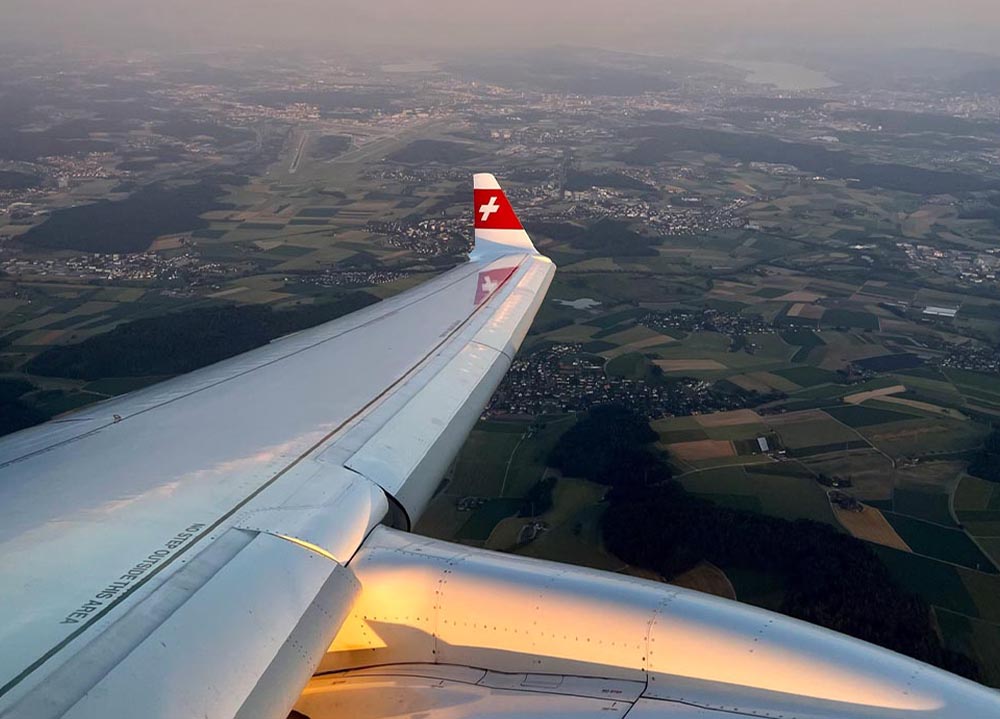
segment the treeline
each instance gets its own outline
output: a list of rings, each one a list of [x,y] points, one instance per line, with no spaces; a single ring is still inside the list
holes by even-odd
[[[523,498],[518,517],[537,517],[549,511],[553,505],[553,494],[558,478],[550,476],[539,480],[529,489]]]
[[[463,163],[474,157],[476,153],[469,149],[469,146],[455,142],[440,140],[417,140],[389,155],[386,160],[404,164],[423,164],[435,162],[453,164]]]
[[[627,222],[608,218],[604,218],[586,228],[572,223],[539,221],[529,223],[525,226],[529,233],[544,235],[561,242],[567,242],[575,248],[587,251],[596,256],[631,257],[638,256],[654,256],[658,254],[653,246],[659,243],[659,239],[642,235],[632,230]]]
[[[593,187],[604,187],[608,188],[637,190],[646,192],[656,190],[652,186],[642,181],[621,173],[609,172],[582,171],[577,169],[569,168],[566,173],[564,189],[570,191],[584,191],[589,190]]]
[[[49,416],[22,399],[25,394],[37,389],[33,384],[22,379],[8,378],[0,378],[0,435],[4,435],[38,424],[47,420]]]
[[[922,599],[901,589],[868,545],[823,523],[804,520],[791,521],[723,507],[690,494],[671,479],[664,457],[649,446],[658,436],[644,420],[621,407],[600,407],[592,411],[554,447],[550,462],[567,473],[611,485],[602,531],[608,549],[625,561],[671,578],[706,560],[725,568],[747,569],[780,576],[786,589],[780,609],[782,613],[873,643],[971,678],[979,677],[978,668],[970,658],[943,648],[932,624],[930,608]]]
[[[39,177],[21,172],[0,170],[0,190],[19,190],[37,186],[40,182]]]
[[[994,427],[991,432],[986,438],[983,446],[971,461],[967,471],[972,475],[988,481],[1000,483],[1000,428]]]
[[[987,220],[992,222],[995,226],[1000,227],[1000,195],[993,195],[963,207],[959,210],[959,219],[982,220]]]
[[[974,679],[978,677],[978,668],[968,657],[944,649],[932,625],[929,607],[918,597],[901,590],[873,551],[864,543],[825,524],[804,520],[792,521],[726,508],[688,494],[675,482],[652,488],[626,488],[613,490],[604,522],[604,538],[609,549],[625,561],[673,577],[706,560],[725,568],[736,567],[780,576],[786,589],[779,612],[878,645]]]
[[[560,438],[550,454],[549,464],[561,470],[564,474],[618,487],[643,487],[671,479],[670,467],[648,446],[659,437],[644,419],[631,410],[615,405],[605,405],[592,408],[586,416]]]
[[[195,309],[131,322],[77,344],[50,348],[27,363],[25,371],[32,374],[90,380],[112,377],[132,377],[182,374],[261,346],[276,338],[335,319],[377,302],[378,298],[363,292],[355,292],[333,302],[301,306],[288,310],[277,310],[264,306],[230,306]]]
[[[745,162],[762,162],[792,165],[804,171],[842,179],[855,179],[865,188],[874,186],[918,194],[942,194],[971,192],[1000,189],[1000,183],[989,177],[950,171],[935,170],[901,164],[867,162],[862,157],[814,143],[792,142],[757,133],[737,133],[675,125],[629,127],[622,132],[623,137],[641,140],[634,149],[625,153],[621,159],[632,164],[648,165],[672,158],[679,152],[689,151],[718,154]]]
[[[208,228],[209,222],[199,217],[204,213],[229,207],[218,199],[224,191],[221,185],[227,178],[205,178],[194,184],[171,188],[159,183],[143,187],[122,201],[103,200],[93,203],[56,210],[42,223],[32,228],[18,239],[29,245],[58,249],[70,249],[98,253],[134,253],[146,250],[156,238],[164,235]]]

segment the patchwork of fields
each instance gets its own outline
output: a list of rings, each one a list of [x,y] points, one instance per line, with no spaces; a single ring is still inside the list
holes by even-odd
[[[646,290],[617,282],[597,292],[555,285],[555,299],[581,306],[547,307],[546,314],[560,317],[560,327],[531,336],[528,350],[562,343],[602,358],[608,375],[665,386],[676,379],[694,378],[712,386],[763,398],[753,409],[663,416],[652,421],[660,449],[668,454],[676,476],[688,491],[726,507],[784,518],[821,521],[870,544],[902,585],[923,595],[933,607],[947,643],[977,656],[985,666],[1000,666],[1000,650],[984,641],[1000,624],[1000,487],[965,474],[966,461],[990,431],[982,416],[994,399],[1000,411],[1000,382],[981,373],[930,368],[903,342],[881,333],[877,313],[871,321],[846,310],[820,314],[809,309],[829,295],[869,298],[893,292],[892,286],[865,285],[849,295],[847,287],[813,282],[811,293],[800,284],[765,287],[729,285],[713,294],[739,311],[727,321],[761,310],[764,302],[788,302],[788,318],[816,315],[813,325],[769,331],[752,324],[744,335],[714,329],[610,301],[619,292],[637,292],[640,303]],[[604,551],[599,532],[600,500],[584,508],[578,491],[550,530],[525,546],[513,546],[524,519],[510,518],[518,509],[510,499],[494,498],[465,520],[458,537],[531,555],[556,558],[564,551],[582,564],[627,571]],[[704,566],[678,579],[696,588],[775,608],[784,590],[763,575]],[[491,432],[475,433],[455,471],[468,477],[468,493],[499,480],[487,464],[501,464],[515,443]],[[835,493],[848,494],[860,503],[853,508],[838,505]],[[600,305],[575,300],[600,297]],[[751,292],[757,301],[739,307]],[[490,437],[490,449],[478,447]]]
[[[1000,342],[1000,296],[991,285],[958,282],[953,271],[916,271],[904,243],[950,253],[994,254],[997,222],[975,211],[995,205],[992,185],[973,175],[992,171],[980,156],[960,173],[940,173],[910,165],[929,154],[892,143],[893,133],[836,132],[840,153],[813,143],[813,133],[774,145],[752,126],[736,137],[731,125],[781,122],[787,113],[721,109],[697,129],[671,123],[638,128],[634,111],[608,118],[523,108],[536,122],[493,112],[481,118],[464,108],[452,119],[435,116],[366,134],[352,118],[333,134],[337,119],[318,118],[293,131],[267,171],[212,184],[213,193],[183,207],[187,232],[165,213],[125,231],[87,233],[97,240],[134,243],[156,272],[113,282],[102,276],[65,282],[48,265],[28,262],[0,282],[4,389],[31,422],[145,386],[163,376],[29,377],[29,361],[52,348],[71,348],[128,322],[206,307],[263,305],[289,311],[340,298],[356,287],[380,299],[417,284],[461,259],[469,244],[468,174],[492,161],[539,247],[560,269],[523,348],[521,359],[550,351],[549,359],[508,383],[507,403],[479,422],[417,528],[430,535],[497,549],[637,574],[603,549],[604,486],[553,472],[548,452],[589,406],[612,400],[646,413],[678,481],[691,493],[726,507],[787,519],[819,521],[868,543],[901,583],[930,602],[947,645],[977,658],[1000,686],[1000,486],[967,474],[1000,413],[1000,377],[988,358]],[[786,590],[774,576],[701,564],[676,579],[688,586],[777,609]],[[794,137],[825,113],[812,112],[785,128]],[[2,222],[5,244],[31,232]],[[558,152],[532,138],[560,130]],[[762,148],[782,162],[758,162]],[[931,133],[905,134],[909,144]],[[927,181],[941,194],[922,195]]]

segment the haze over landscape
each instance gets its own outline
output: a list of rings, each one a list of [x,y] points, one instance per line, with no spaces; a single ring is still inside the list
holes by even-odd
[[[239,0],[165,0],[137,3],[126,0],[8,0],[4,5],[0,39],[70,44],[112,43],[131,48],[147,46],[193,48],[255,42],[288,49],[323,46],[383,51],[394,46],[405,50],[450,48],[582,45],[660,53],[703,52],[762,46],[809,47],[816,45],[880,48],[893,47],[929,47],[996,52],[995,34],[1000,23],[1000,5],[990,0],[960,0],[948,4],[927,0],[746,0],[623,0],[615,3],[604,0],[508,0],[502,3],[474,3],[463,0],[348,2],[341,0],[290,0],[280,3],[243,2]]]

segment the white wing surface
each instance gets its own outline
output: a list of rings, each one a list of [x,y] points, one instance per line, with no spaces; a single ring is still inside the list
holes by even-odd
[[[419,514],[510,364],[552,279],[554,265],[539,255],[521,231],[515,243],[493,237],[485,253],[480,242],[473,260],[403,295],[216,365],[0,440],[0,716],[118,715],[112,710],[128,698],[149,709],[143,716],[232,716],[270,666],[287,672],[280,655],[302,618],[315,613],[312,647],[301,646],[287,710],[333,634],[342,598],[353,596],[357,583],[341,570],[373,525],[392,515],[399,526]],[[486,186],[505,223],[515,216],[493,176],[480,175],[476,187]]]

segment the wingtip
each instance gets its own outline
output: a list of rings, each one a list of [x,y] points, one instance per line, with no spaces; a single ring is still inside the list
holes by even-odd
[[[476,173],[474,176],[474,189],[489,190],[500,190],[501,188],[495,176],[490,173]]]
[[[490,173],[475,173],[474,178],[474,213],[475,239],[474,248],[470,257],[475,260],[525,253],[538,254],[534,246],[494,175]]]

